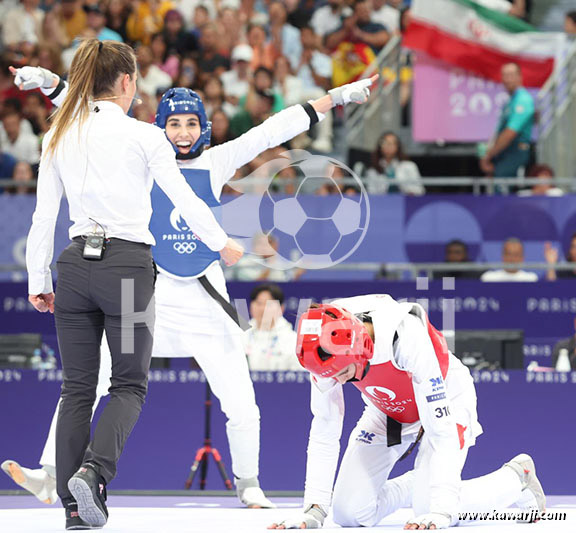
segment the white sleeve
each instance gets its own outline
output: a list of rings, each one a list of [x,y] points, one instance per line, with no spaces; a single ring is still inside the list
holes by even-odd
[[[333,486],[339,457],[344,411],[344,401],[342,385],[335,383],[333,387],[322,393],[313,382],[311,377],[311,408],[313,416],[310,432],[307,454],[307,463],[304,505],[318,504],[328,508],[331,503]]]
[[[190,188],[177,165],[173,149],[162,130],[149,124],[141,123],[148,131],[148,135],[142,136],[142,147],[148,159],[148,167],[153,177],[175,206],[193,231],[209,248],[218,252],[224,248],[228,237],[218,223],[209,207]]]
[[[49,98],[52,102],[54,106],[59,107],[62,105],[68,91],[68,82],[61,80],[64,84],[64,88],[62,90],[58,95],[54,97],[52,96],[55,92],[57,88],[40,88],[41,92]]]
[[[55,225],[58,215],[63,189],[63,184],[55,167],[53,157],[48,156],[45,152],[51,135],[46,135],[44,139],[44,155],[40,163],[37,187],[37,199],[36,208],[32,218],[32,225],[28,235],[26,249],[26,260],[28,275],[29,295],[47,294],[53,292],[53,287],[50,266],[53,257]]]
[[[404,194],[423,195],[425,192],[424,186],[422,185],[420,172],[416,164],[411,161],[402,161],[398,167],[397,176],[400,189]]]
[[[453,517],[457,515],[459,502],[460,471],[453,458],[459,449],[459,440],[456,423],[450,412],[450,406],[445,385],[434,349],[426,328],[422,321],[413,315],[408,315],[397,329],[398,341],[394,356],[396,361],[401,368],[411,373],[415,397],[422,425],[433,450],[430,459],[430,512],[448,513]]]
[[[212,148],[207,152],[211,154],[212,163],[213,185],[214,190],[220,190],[228,180],[232,178],[236,170],[252,160],[265,150],[279,145],[310,128],[310,117],[301,105],[294,105],[270,117],[258,126],[254,127],[236,139]],[[318,113],[319,120],[323,119],[324,115]]]

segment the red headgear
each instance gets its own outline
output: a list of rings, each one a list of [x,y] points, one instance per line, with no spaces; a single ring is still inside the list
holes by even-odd
[[[361,320],[349,312],[343,309],[330,304],[323,304],[305,312],[301,317],[298,328],[297,347],[297,355],[301,365],[315,375],[322,377],[330,377],[342,370],[346,366],[353,363],[356,367],[355,379],[362,379],[368,360],[372,358],[374,349],[373,342]]]

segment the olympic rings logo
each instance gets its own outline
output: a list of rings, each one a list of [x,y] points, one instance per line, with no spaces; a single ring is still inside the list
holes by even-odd
[[[386,410],[390,412],[396,413],[400,413],[404,411],[405,411],[405,407],[399,406],[395,407],[385,407]]]
[[[176,242],[173,246],[174,250],[179,254],[190,254],[194,252],[197,246],[196,243],[192,242]]]

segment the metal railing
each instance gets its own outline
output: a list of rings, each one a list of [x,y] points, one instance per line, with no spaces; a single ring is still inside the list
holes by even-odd
[[[483,272],[489,270],[516,269],[535,271],[544,271],[553,270],[557,272],[562,271],[576,271],[576,263],[566,262],[552,265],[545,262],[503,263],[499,262],[475,263],[450,263],[444,262],[440,263],[378,262],[346,262],[329,267],[324,270],[347,272],[356,271],[372,272],[376,274],[385,270],[386,274],[393,278],[400,278],[402,273],[408,273],[411,279],[424,276],[434,279],[437,272]],[[26,266],[19,264],[0,264],[0,272],[26,272]],[[302,264],[302,268],[306,269],[306,264]],[[55,265],[51,265],[54,272]]]
[[[558,67],[538,94],[537,101],[540,128],[537,146],[538,160],[553,167],[558,175],[569,175],[575,172],[576,168],[576,41],[570,48]]]
[[[492,195],[496,193],[503,195],[514,194],[518,188],[527,188],[537,185],[548,185],[560,188],[567,193],[576,193],[576,177],[546,179],[517,177],[513,178],[460,177],[454,177],[433,177],[421,178],[421,183],[426,187],[459,188],[465,187],[470,188],[470,192],[475,195]],[[26,188],[35,189],[37,184],[36,180],[25,183],[4,179],[0,179],[0,188],[5,187],[25,186]],[[261,177],[244,178],[249,185],[256,191],[260,190],[258,185],[263,185],[265,190],[270,183],[269,178]],[[287,187],[295,184],[299,185],[305,178],[295,178],[295,182],[288,182],[282,179],[273,181],[274,186],[280,194]],[[338,178],[338,182],[344,185],[357,185],[357,181],[353,178]]]
[[[399,86],[399,69],[401,53],[401,38],[394,35],[380,52],[374,62],[364,71],[361,78],[369,77],[380,72],[380,77],[375,87],[374,86],[368,104],[348,106],[345,108],[346,148],[366,149],[372,150],[375,146],[376,139],[387,129],[395,131],[400,127]],[[393,75],[389,77],[382,74],[385,69]]]

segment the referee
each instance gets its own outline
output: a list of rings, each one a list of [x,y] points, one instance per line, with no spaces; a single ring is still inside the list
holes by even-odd
[[[137,68],[133,49],[122,43],[87,39],[77,50],[70,69],[68,94],[44,140],[38,181],[37,204],[27,243],[27,261],[30,301],[38,311],[54,313],[63,369],[63,381],[56,436],[56,465],[57,491],[66,509],[66,529],[101,527],[107,522],[106,485],[116,476],[116,465],[126,441],[138,419],[147,391],[147,380],[153,340],[155,270],[150,248],[155,242],[148,228],[152,210],[149,196],[155,179],[199,238],[212,250],[218,251],[229,266],[242,256],[242,248],[223,232],[207,205],[192,192],[176,165],[173,149],[160,128],[126,117],[136,91]],[[100,343],[105,330],[113,360],[109,402],[102,413],[90,441],[90,422],[96,391],[100,361]],[[72,242],[58,258],[58,286],[54,296],[50,269],[53,253],[54,229],[63,192],[67,195],[72,225],[69,232]]]

